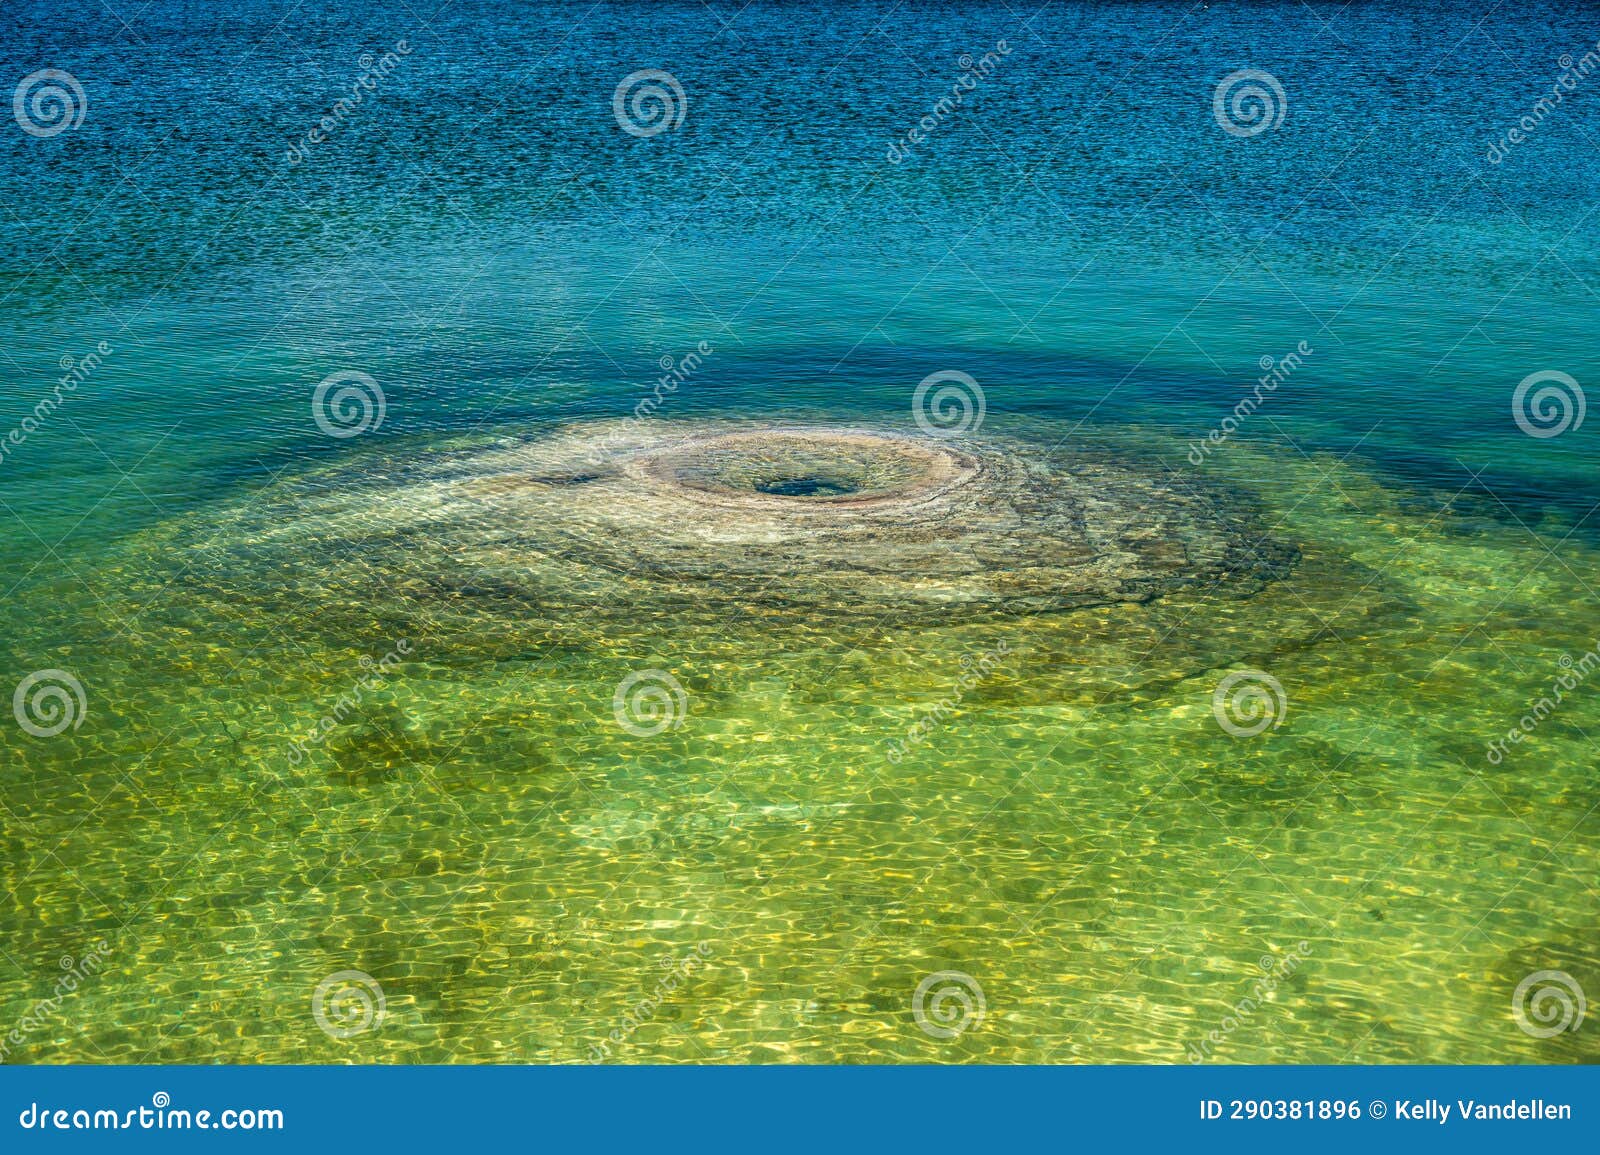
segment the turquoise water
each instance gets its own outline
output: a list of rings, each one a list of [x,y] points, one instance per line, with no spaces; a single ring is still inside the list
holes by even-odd
[[[103,939],[106,966],[7,1052],[11,1061],[583,1061],[609,1039],[611,1061],[1185,1061],[1277,958],[1295,960],[1266,1007],[1207,1051],[1223,1061],[1596,1061],[1593,1023],[1543,1040],[1516,1029],[1512,992],[1529,972],[1560,970],[1595,995],[1598,685],[1581,684],[1499,764],[1485,753],[1600,637],[1594,591],[1596,418],[1547,438],[1518,428],[1512,395],[1528,375],[1556,370],[1589,385],[1596,286],[1597,107],[1588,76],[1496,164],[1485,154],[1598,39],[1600,24],[1563,6],[1316,4],[499,4],[476,0],[428,12],[401,5],[158,5],[118,18],[100,4],[20,4],[0,37],[6,78],[63,68],[86,94],[82,124],[52,136],[0,131],[1,409],[0,485],[3,684],[62,669],[83,685],[82,724],[49,738],[0,727],[6,840],[0,1009],[19,1022]],[[662,429],[730,419],[905,428],[919,381],[953,369],[982,384],[986,434],[1095,453],[1227,489],[1302,556],[1292,576],[1233,601],[1203,589],[1066,613],[791,623],[755,597],[684,609],[645,585],[577,617],[518,603],[428,601],[452,528],[408,539],[398,526],[428,468],[575,423],[624,419],[647,397]],[[669,670],[692,700],[686,725],[642,741],[613,723],[612,688],[632,669]],[[1282,725],[1246,741],[1219,730],[1207,703],[1233,668],[1269,670],[1290,700]],[[330,1039],[309,1010],[319,979],[353,969],[382,985],[387,1018],[355,1039]],[[667,70],[683,89],[683,123],[649,137],[622,131],[611,104],[620,80],[642,68]],[[910,1005],[921,978],[951,970],[981,982],[987,1014],[953,1040],[919,1030]],[[1241,68],[1269,71],[1283,91],[1281,124],[1251,137],[1226,133],[1213,112],[1218,81]],[[318,382],[356,370],[382,388],[382,425],[330,438],[312,408]],[[289,744],[402,638],[415,649],[326,741],[295,763]],[[1002,640],[1014,657],[965,690],[936,737],[896,764],[882,752]],[[674,960],[705,947],[706,963],[621,1043],[610,1036]],[[1293,371],[1200,467],[1189,452],[1292,353]],[[396,61],[299,161],[288,155],[384,52]],[[322,523],[318,493],[374,494],[349,525]],[[992,64],[948,116],[934,108],[988,52]],[[22,423],[76,365],[75,387],[32,430]],[[888,151],[926,116],[935,125],[899,164]]]

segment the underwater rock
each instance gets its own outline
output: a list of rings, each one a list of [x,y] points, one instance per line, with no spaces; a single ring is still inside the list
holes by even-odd
[[[286,483],[247,506],[220,561],[271,569],[300,588],[291,597],[365,584],[391,601],[452,603],[456,612],[559,622],[575,614],[655,616],[680,605],[707,614],[922,620],[962,613],[1026,614],[1149,599],[1196,584],[1234,586],[1248,593],[1292,570],[1298,551],[1262,532],[1247,504],[1221,486],[1126,457],[990,434],[944,440],[862,425],[623,420],[572,424],[525,438],[433,452],[420,459],[369,454],[323,475]]]

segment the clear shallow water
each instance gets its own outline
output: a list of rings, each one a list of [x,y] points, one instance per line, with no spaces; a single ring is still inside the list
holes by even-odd
[[[1207,1051],[1220,1061],[1597,1061],[1593,1024],[1542,1041],[1516,1029],[1511,994],[1529,972],[1557,968],[1599,991],[1595,750],[1600,690],[1583,684],[1498,766],[1484,752],[1596,641],[1593,427],[1535,440],[1512,422],[1511,390],[1545,368],[1587,379],[1593,310],[1594,99],[1581,89],[1499,166],[1482,153],[1599,34],[1570,11],[1311,6],[1054,5],[1035,16],[996,5],[836,6],[823,15],[764,5],[452,6],[423,25],[405,8],[166,7],[133,16],[24,6],[0,40],[7,76],[65,67],[89,93],[84,125],[49,139],[0,132],[6,429],[102,340],[113,351],[0,468],[6,681],[60,667],[86,688],[83,725],[46,740],[0,727],[6,848],[0,1009],[18,1022],[103,938],[107,964],[7,1054],[14,1061],[584,1061],[608,1036],[613,1061],[1183,1061],[1251,995],[1265,958],[1295,962],[1270,999]],[[321,603],[239,548],[252,511],[305,483],[573,420],[623,417],[703,341],[711,350],[650,421],[810,417],[911,426],[911,392],[929,372],[960,368],[983,383],[988,428],[1190,470],[1185,453],[1302,340],[1314,351],[1200,473],[1247,496],[1302,556],[1292,575],[1245,599],[1205,591],[1066,614],[896,624],[646,611],[518,621],[481,604],[429,612],[382,580]],[[619,132],[609,101],[620,78],[647,66],[671,70],[689,97],[683,127],[645,140]],[[1249,140],[1227,136],[1211,116],[1216,80],[1241,67],[1270,69],[1289,97],[1282,127]],[[387,399],[382,427],[348,440],[322,435],[310,408],[316,382],[345,368],[372,374]],[[1268,670],[1289,700],[1281,726],[1248,740],[1221,730],[1210,703],[1222,675]],[[371,974],[387,1000],[380,1029],[332,1040],[310,1014],[317,982],[344,969]],[[626,674],[663,669],[687,692],[685,724],[648,738],[618,728],[611,697]],[[954,969],[982,984],[985,1019],[953,1040],[920,1031],[910,1008],[920,979]],[[405,37],[411,54],[304,164],[283,159],[361,66]],[[965,107],[900,166],[884,154],[998,39],[1012,49]],[[290,747],[402,639],[411,653],[298,763]],[[637,1030],[624,1025],[676,958],[705,959]],[[887,747],[952,695],[953,710],[899,763]],[[326,542],[307,543],[295,573],[313,573]]]

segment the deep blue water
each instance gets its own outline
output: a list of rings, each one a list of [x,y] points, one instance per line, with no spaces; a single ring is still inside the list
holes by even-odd
[[[708,341],[719,350],[680,405],[741,408],[813,403],[901,408],[908,381],[956,363],[979,376],[995,409],[1165,423],[1202,437],[1253,382],[1259,358],[1316,350],[1251,434],[1361,455],[1412,480],[1456,489],[1478,472],[1525,514],[1593,503],[1592,428],[1533,445],[1511,423],[1510,392],[1527,373],[1554,368],[1584,379],[1595,295],[1596,98],[1584,82],[1499,165],[1485,153],[1600,33],[1581,9],[1548,4],[933,4],[505,4],[468,1],[425,12],[403,5],[153,4],[125,23],[99,4],[9,4],[0,50],[7,75],[60,66],[82,83],[90,109],[80,128],[48,138],[0,134],[8,405],[20,419],[67,357],[107,340],[116,351],[70,411],[107,454],[74,437],[40,437],[8,462],[0,486],[72,524],[120,468],[175,496],[201,493],[251,463],[328,450],[307,419],[301,393],[333,367],[362,366],[385,382],[392,403],[382,434],[401,435],[564,410],[628,409],[669,357]],[[681,127],[644,140],[618,131],[610,101],[619,78],[646,66],[672,72],[688,100]],[[1212,114],[1216,82],[1241,67],[1270,71],[1286,94],[1282,125],[1250,139],[1223,134]],[[410,53],[302,164],[286,156],[376,57],[404,42]],[[902,164],[887,153],[956,83],[963,53],[979,59],[1006,43],[996,67]]]

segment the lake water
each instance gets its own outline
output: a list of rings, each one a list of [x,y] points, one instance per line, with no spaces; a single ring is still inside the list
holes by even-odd
[[[0,137],[0,688],[19,692],[0,732],[0,1014],[9,1062],[1600,1062],[1595,1022],[1530,1032],[1530,975],[1600,996],[1600,656],[1600,417],[1580,418],[1594,378],[1600,188],[1600,20],[1569,5],[1314,3],[509,3],[108,6],[21,0],[0,29],[0,77],[20,90]],[[561,523],[425,520],[447,471],[603,421],[664,438],[737,423],[922,433],[917,386],[937,373],[970,438],[1224,495],[1296,560],[1247,590],[1209,581],[1055,610],[932,599],[904,572],[894,613],[838,577],[762,596],[733,580],[742,549],[707,544],[693,588],[584,562],[601,546],[642,556],[683,527],[639,516],[556,545]],[[821,468],[759,483],[818,501],[850,488]],[[41,70],[67,106],[29,105],[24,80]],[[656,693],[642,723],[620,687],[636,674]],[[1022,582],[1016,553],[985,564]]]

